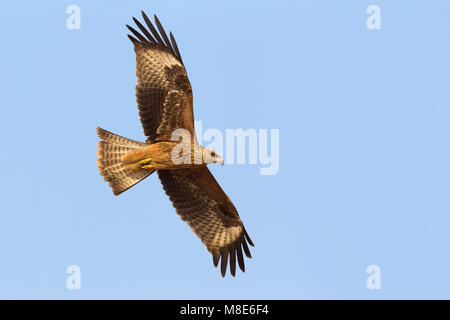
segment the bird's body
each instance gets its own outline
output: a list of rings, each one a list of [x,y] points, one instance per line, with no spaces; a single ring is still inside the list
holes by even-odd
[[[169,39],[156,16],[155,20],[159,33],[146,15],[142,12],[148,30],[137,19],[133,18],[142,35],[131,27],[127,26],[134,36],[128,35],[135,47],[137,66],[137,77],[136,94],[141,122],[148,140],[144,143],[122,137],[97,127],[98,136],[102,139],[98,144],[98,166],[101,174],[110,185],[115,195],[120,194],[156,171],[166,192],[180,217],[186,221],[212,254],[215,267],[221,259],[221,272],[224,277],[229,260],[231,274],[234,276],[237,262],[242,271],[245,271],[243,251],[247,257],[251,257],[247,243],[253,245],[233,204],[207,168],[207,164],[223,162],[222,158],[212,150],[200,146],[195,138],[192,89],[174,37],[171,33]]]
[[[144,166],[146,169],[163,170],[174,170],[199,167],[207,165],[203,162],[195,161],[195,150],[196,146],[192,143],[189,154],[185,157],[180,152],[180,160],[187,160],[175,165],[172,155],[172,151],[177,147],[178,142],[170,141],[164,141],[162,142],[153,143],[146,146],[130,151],[123,156],[121,160],[125,169],[136,171],[141,170]]]

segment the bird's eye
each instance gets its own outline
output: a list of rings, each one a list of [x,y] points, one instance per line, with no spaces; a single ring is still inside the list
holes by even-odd
[[[214,157],[216,156],[216,154],[213,150],[213,152],[211,152],[211,156]]]

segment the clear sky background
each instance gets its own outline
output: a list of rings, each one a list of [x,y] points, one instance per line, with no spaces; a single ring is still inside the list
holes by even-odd
[[[6,1],[0,9],[1,50],[0,103],[1,164],[0,205],[0,298],[135,298],[139,299],[242,298],[290,299],[343,298],[371,299],[412,298],[450,298],[450,146],[450,1],[247,1],[109,1],[76,1]],[[144,140],[135,102],[135,55],[125,27],[141,10],[158,15],[166,29],[174,32],[193,87],[195,119],[203,121],[203,128],[280,129],[280,168],[277,175],[261,176],[259,165],[211,166],[211,170],[235,204],[255,245],[252,259],[246,261],[247,272],[222,278],[205,247],[175,212],[155,174],[117,198],[97,172],[96,159],[96,125],[136,140]],[[73,3],[81,7],[81,30],[66,29],[66,8]],[[81,290],[66,289],[66,267],[77,264],[81,269]],[[381,30],[368,30],[366,8],[373,3],[381,8]],[[381,270],[381,290],[368,290],[366,267],[377,264]]]

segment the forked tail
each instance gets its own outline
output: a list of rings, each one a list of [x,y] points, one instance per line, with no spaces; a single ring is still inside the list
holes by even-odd
[[[121,159],[127,152],[146,146],[146,144],[117,135],[98,127],[97,130],[97,134],[103,140],[98,142],[98,149],[97,154],[98,158],[97,162],[100,173],[106,181],[108,181],[115,195],[118,195],[130,188],[154,172],[154,170],[148,170],[144,169],[136,171],[131,171],[126,169],[122,166]]]

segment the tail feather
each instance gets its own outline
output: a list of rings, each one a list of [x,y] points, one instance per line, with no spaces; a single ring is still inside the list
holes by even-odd
[[[98,142],[98,150],[97,154],[98,158],[97,162],[100,173],[106,181],[108,181],[115,195],[119,195],[133,186],[154,172],[155,171],[142,169],[138,171],[132,171],[124,169],[121,162],[122,156],[132,150],[146,146],[146,144],[119,136],[112,133],[101,128],[97,128],[97,134],[103,141]]]
[[[147,144],[130,139],[120,136],[98,127],[97,129],[97,133],[100,138],[104,140],[104,141],[114,145],[121,146],[133,149],[139,148],[147,145]]]

